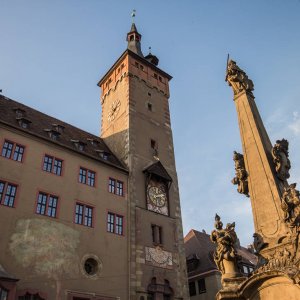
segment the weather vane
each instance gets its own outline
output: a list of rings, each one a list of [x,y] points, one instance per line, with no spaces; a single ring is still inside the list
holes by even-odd
[[[151,54],[151,46],[149,46],[149,54]]]
[[[134,19],[136,15],[136,11],[134,8],[131,14],[133,24],[134,23]]]

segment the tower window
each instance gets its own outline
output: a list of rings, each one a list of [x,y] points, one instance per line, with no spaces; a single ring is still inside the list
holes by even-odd
[[[143,70],[144,70],[144,66],[142,65],[140,65],[140,69]]]
[[[134,39],[134,35],[131,35],[130,37],[130,41],[133,41]]]
[[[152,111],[152,103],[148,102],[147,105],[149,111]]]
[[[153,225],[152,223],[151,227],[152,231],[152,242],[156,245],[161,245],[162,243],[162,227],[157,225]]]
[[[152,97],[151,96],[151,93],[149,92],[148,91],[148,96]]]
[[[189,282],[189,292],[190,296],[192,296],[196,295],[196,287],[195,282]]]
[[[157,79],[158,77],[158,76],[155,72],[154,74],[154,78]]]
[[[204,293],[206,293],[206,291],[205,278],[201,278],[203,279],[198,280],[198,286],[199,294]]]
[[[159,81],[163,82],[162,81],[162,77],[160,76],[159,76]]]
[[[157,148],[157,144],[155,140],[151,139],[150,145],[151,143],[151,148],[156,150]]]
[[[138,69],[139,65],[138,62],[135,62],[135,65]]]

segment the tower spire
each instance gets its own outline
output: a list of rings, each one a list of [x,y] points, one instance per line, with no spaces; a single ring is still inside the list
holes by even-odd
[[[131,14],[132,19],[132,23],[131,27],[130,32],[127,33],[127,39],[128,44],[127,48],[133,52],[137,54],[142,57],[144,57],[144,56],[141,50],[141,43],[140,43],[142,35],[138,33],[135,23],[136,10],[134,9]]]

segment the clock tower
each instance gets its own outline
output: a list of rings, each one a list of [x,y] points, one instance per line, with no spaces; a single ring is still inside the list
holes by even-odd
[[[161,299],[188,299],[187,281],[180,204],[169,108],[169,81],[173,78],[158,67],[159,59],[151,53],[144,57],[141,48],[141,35],[133,22],[127,37],[128,47],[98,83],[102,91],[101,97],[102,113],[101,136],[110,148],[129,170],[128,189],[127,187],[128,199],[127,233],[128,241],[128,278],[129,292],[128,299],[132,300]]]

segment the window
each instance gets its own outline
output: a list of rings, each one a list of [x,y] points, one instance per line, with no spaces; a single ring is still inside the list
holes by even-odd
[[[107,215],[107,231],[113,233],[120,235],[123,235],[123,216],[119,215],[109,212]]]
[[[135,62],[135,67],[137,67],[138,69],[139,65],[138,62]]]
[[[39,214],[44,215],[55,218],[56,217],[58,202],[58,197],[56,196],[45,193],[39,192],[38,197],[36,209],[36,213]]]
[[[92,227],[93,225],[93,207],[78,203],[76,203],[75,212],[75,222],[76,224],[80,224],[85,226]]]
[[[80,167],[79,176],[79,182],[85,184],[86,184],[93,187],[95,186],[95,172],[84,168]]]
[[[0,287],[0,300],[7,300],[8,298],[8,291]]]
[[[124,183],[121,181],[111,178],[109,178],[109,192],[121,196],[125,195],[124,194]]]
[[[44,158],[43,169],[44,171],[53,173],[59,176],[61,176],[62,172],[62,167],[63,161],[60,159],[47,155],[46,154]]]
[[[157,79],[158,77],[158,76],[155,72],[154,74],[154,78]]]
[[[0,181],[0,204],[4,205],[5,206],[14,207],[14,204],[16,196],[17,186],[13,184],[2,181]]]
[[[149,111],[152,111],[152,103],[148,102],[147,105]]]
[[[204,293],[206,293],[206,291],[205,278],[201,278],[203,279],[198,280],[198,286],[199,294]]]
[[[195,282],[189,282],[189,292],[190,296],[192,296],[196,295],[196,287]]]
[[[18,144],[5,140],[4,145],[3,143],[2,151],[1,155],[6,158],[16,160],[14,161],[22,162],[24,152],[25,148],[24,146]]]
[[[154,244],[159,245],[157,244],[162,244],[162,227],[157,225],[153,225],[152,223],[151,227],[152,231],[152,240]]]

